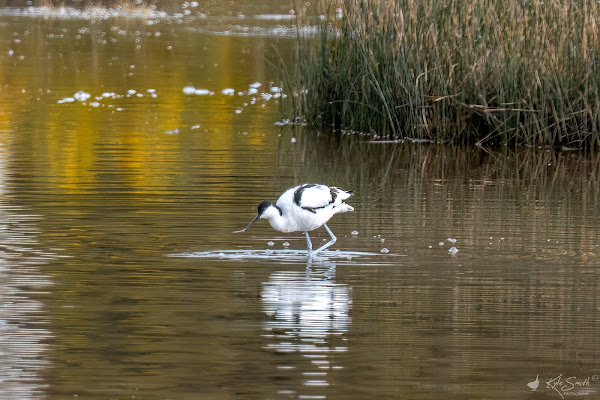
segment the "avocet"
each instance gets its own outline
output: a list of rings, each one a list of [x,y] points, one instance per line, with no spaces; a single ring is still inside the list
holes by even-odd
[[[331,187],[319,184],[303,184],[291,188],[285,191],[274,204],[266,200],[258,204],[258,213],[246,228],[235,232],[236,233],[243,232],[250,228],[257,220],[263,218],[269,220],[271,226],[276,230],[282,232],[304,232],[306,236],[308,255],[317,254],[335,243],[336,237],[326,224],[335,214],[354,211],[354,208],[345,202],[353,193],[337,187]],[[329,234],[331,240],[313,252],[312,245],[308,232],[316,229],[323,226]]]

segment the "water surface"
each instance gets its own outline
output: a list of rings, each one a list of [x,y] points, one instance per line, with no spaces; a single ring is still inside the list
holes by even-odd
[[[585,393],[597,397],[600,349],[598,341],[600,324],[599,295],[600,157],[527,149],[493,151],[404,143],[371,143],[362,138],[316,132],[303,127],[278,124],[283,79],[277,56],[293,66],[293,41],[289,37],[289,8],[266,4],[254,8],[244,3],[239,10],[198,5],[192,14],[182,14],[183,6],[170,7],[164,17],[87,19],[33,16],[7,9],[0,17],[0,384],[1,398],[86,398],[205,399],[525,398],[536,395],[525,385],[539,375],[538,394],[557,399],[562,396],[545,382],[561,374],[590,380]],[[353,190],[355,212],[335,216],[330,225],[338,240],[331,253],[306,264],[304,235],[277,233],[263,220],[244,234],[231,233],[247,225],[261,200],[275,200],[284,189],[303,182],[325,183]],[[311,233],[315,244],[329,238],[323,229]]]

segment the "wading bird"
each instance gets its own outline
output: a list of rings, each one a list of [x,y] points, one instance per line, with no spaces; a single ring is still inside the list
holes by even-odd
[[[259,219],[263,218],[268,219],[274,229],[281,232],[304,232],[306,236],[308,255],[315,254],[331,246],[336,241],[336,237],[325,223],[335,214],[353,211],[353,207],[343,202],[354,194],[350,191],[346,191],[340,188],[317,184],[303,184],[286,190],[274,204],[266,200],[258,204],[258,213],[247,227],[234,233],[244,232]],[[323,225],[331,237],[330,241],[313,252],[312,245],[308,232],[317,229]]]

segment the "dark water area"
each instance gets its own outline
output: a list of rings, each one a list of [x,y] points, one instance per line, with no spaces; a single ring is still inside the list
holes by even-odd
[[[357,399],[380,398],[422,399],[598,397],[600,368],[600,247],[600,155],[525,149],[492,151],[413,143],[374,143],[359,137],[326,133],[287,124],[280,115],[282,75],[277,61],[280,54],[288,66],[294,63],[293,23],[288,4],[236,5],[232,9],[189,4],[152,17],[63,15],[5,7],[0,14],[0,399]],[[261,200],[275,200],[285,189],[304,182],[326,183],[354,191],[353,212],[335,216],[329,225],[338,238],[331,251],[306,263],[304,235],[278,233],[262,220],[244,234],[231,233],[247,225]],[[329,239],[324,228],[310,233],[315,244]],[[526,384],[539,380],[535,393]]]

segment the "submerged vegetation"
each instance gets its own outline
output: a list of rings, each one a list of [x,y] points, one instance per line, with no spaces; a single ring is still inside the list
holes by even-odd
[[[412,138],[455,143],[545,145],[573,148],[600,148],[600,4],[592,0],[525,1],[521,0],[492,1],[484,0],[443,2],[436,0],[353,0],[335,3],[326,0],[319,5],[318,13],[326,15],[319,39],[300,36],[299,56],[294,83],[298,96],[293,108],[312,124],[369,133],[390,139]]]

